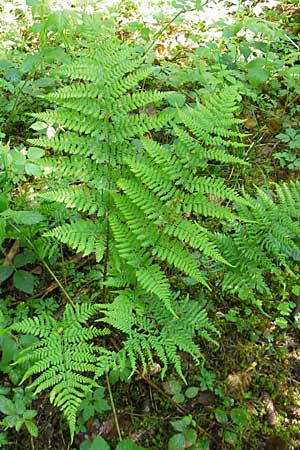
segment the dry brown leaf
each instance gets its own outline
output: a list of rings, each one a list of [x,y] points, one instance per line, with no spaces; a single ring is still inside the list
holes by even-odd
[[[226,381],[227,393],[237,400],[241,400],[246,392],[249,388],[251,383],[252,375],[251,377],[251,372],[255,367],[257,363],[253,363],[248,369],[237,372],[228,376]]]
[[[197,403],[199,403],[204,406],[209,406],[215,403],[217,398],[217,396],[211,391],[204,391],[199,393],[196,399],[197,401]]]
[[[251,130],[257,127],[257,122],[255,116],[250,112],[249,112],[246,120],[244,124],[244,126],[247,130]]]
[[[268,424],[271,428],[274,428],[276,424],[276,412],[274,404],[271,398],[266,394],[265,394],[263,399],[263,403],[266,411],[266,417]]]

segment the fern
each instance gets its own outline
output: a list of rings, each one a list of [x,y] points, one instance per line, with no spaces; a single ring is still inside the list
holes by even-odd
[[[153,364],[155,359],[159,360],[162,365],[162,378],[171,364],[185,382],[181,364],[181,358],[178,352],[183,351],[191,355],[197,365],[203,356],[198,345],[194,343],[194,338],[198,336],[217,345],[211,334],[218,335],[218,331],[209,320],[205,310],[199,303],[188,298],[182,301],[177,301],[175,308],[176,317],[172,317],[167,310],[162,311],[160,304],[152,297],[145,299],[141,302],[137,294],[130,290],[120,292],[112,304],[99,305],[99,310],[105,315],[100,321],[117,329],[128,336],[123,340],[123,347],[117,358],[121,358],[123,353],[128,357],[132,370],[136,370],[137,362],[141,363],[143,370],[146,371],[148,364]]]
[[[85,304],[73,306],[67,305],[61,321],[59,321],[45,314],[32,318],[27,319],[13,325],[12,329],[24,334],[30,334],[39,338],[36,343],[22,351],[16,363],[29,362],[30,366],[23,376],[22,382],[32,376],[38,375],[31,384],[31,388],[35,388],[35,394],[50,388],[50,401],[62,411],[68,422],[72,441],[74,435],[77,410],[82,400],[91,389],[97,385],[95,376],[91,378],[91,374],[99,374],[99,358],[102,364],[101,371],[110,369],[113,357],[101,358],[102,353],[105,357],[110,352],[88,341],[98,336],[102,336],[108,333],[108,329],[100,330],[93,326],[84,326],[89,318],[95,315],[97,307]],[[106,367],[103,369],[103,361],[106,361]]]
[[[174,113],[164,107],[173,92],[143,91],[138,84],[153,73],[153,67],[144,63],[143,59],[131,48],[114,40],[101,45],[99,49],[83,51],[76,62],[59,70],[62,76],[72,78],[74,82],[48,95],[45,99],[59,106],[55,109],[33,115],[38,119],[55,125],[57,130],[55,138],[48,140],[44,138],[29,141],[34,144],[51,149],[61,157],[44,160],[44,166],[52,177],[64,177],[70,187],[41,193],[40,197],[50,201],[60,202],[86,216],[92,216],[92,220],[82,219],[76,222],[67,223],[49,232],[46,236],[54,237],[85,255],[96,252],[98,262],[106,254],[105,246],[113,247],[120,266],[130,266],[135,273],[136,280],[146,291],[156,294],[171,311],[172,309],[169,285],[164,271],[167,266],[172,267],[208,287],[207,283],[191,254],[192,249],[200,251],[208,257],[226,264],[224,257],[210,237],[207,229],[199,223],[208,217],[231,221],[237,219],[233,208],[228,207],[228,203],[246,202],[231,188],[227,187],[221,178],[208,177],[200,171],[209,163],[245,163],[242,159],[230,153],[231,148],[235,151],[242,147],[243,135],[236,129],[241,121],[235,118],[238,96],[231,88],[177,112],[173,126],[174,140],[167,146],[145,136],[152,131],[159,130],[173,119]],[[147,112],[147,105],[153,105],[151,113]]]
[[[261,292],[266,292],[271,295],[266,278],[267,274],[272,274],[283,286],[286,281],[281,268],[284,268],[286,272],[293,276],[292,267],[293,261],[300,261],[300,182],[289,182],[291,183],[275,184],[275,192],[264,189],[257,189],[257,198],[244,194],[248,204],[238,204],[238,212],[243,222],[231,237],[219,234],[215,234],[216,243],[225,256],[232,264],[233,268],[226,271],[222,284],[224,290],[238,291],[242,287],[251,290],[255,289]]]

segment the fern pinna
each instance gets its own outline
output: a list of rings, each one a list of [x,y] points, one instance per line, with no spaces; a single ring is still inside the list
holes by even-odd
[[[69,208],[73,208],[82,214],[82,219],[65,224],[50,231],[47,235],[54,237],[85,255],[95,252],[98,262],[104,257],[109,273],[109,256],[114,262],[114,273],[119,266],[119,274],[128,272],[128,267],[134,272],[135,282],[147,291],[156,295],[172,310],[169,283],[163,269],[171,266],[202,284],[208,285],[190,251],[198,250],[208,257],[227,263],[209,236],[201,218],[209,217],[232,220],[234,214],[230,208],[222,204],[223,200],[236,202],[241,200],[236,192],[226,186],[222,179],[201,175],[201,170],[213,162],[232,163],[245,163],[228,150],[241,147],[241,134],[236,130],[240,120],[235,118],[237,95],[233,90],[229,89],[179,111],[166,105],[174,93],[145,90],[139,86],[156,70],[126,44],[113,41],[105,44],[95,51],[86,51],[71,65],[61,69],[62,75],[71,80],[69,85],[46,97],[48,101],[57,105],[56,109],[34,115],[37,119],[56,126],[56,135],[51,139],[42,138],[30,140],[32,144],[50,148],[56,156],[44,161],[44,165],[53,178],[63,176],[69,184],[67,188],[49,190],[40,194],[44,199],[63,203]],[[171,121],[173,125],[166,144],[156,142],[151,136]]]
[[[300,182],[291,182],[290,183],[274,184],[275,192],[264,188],[257,189],[257,197],[244,194],[247,204],[237,204],[237,210],[242,222],[232,234],[226,236],[217,232],[213,236],[218,247],[232,266],[226,269],[222,282],[222,288],[233,292],[244,291],[248,296],[251,291],[271,294],[266,277],[271,274],[285,287],[286,281],[286,275],[295,276],[292,271],[293,263],[300,261]],[[285,269],[285,273],[281,269]]]

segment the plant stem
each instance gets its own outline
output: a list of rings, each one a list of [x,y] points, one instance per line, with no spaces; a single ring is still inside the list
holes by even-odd
[[[153,40],[150,44],[146,49],[144,55],[145,56],[151,49],[157,41],[158,39],[169,26],[182,14],[184,14],[187,12],[191,12],[199,10],[199,8],[191,8],[189,9],[183,9],[179,10],[179,12],[175,14],[175,16],[167,22],[168,23],[164,26],[154,35]],[[208,1],[206,1],[201,5],[200,9],[203,9],[203,6],[207,5]]]
[[[25,236],[23,236],[23,237],[31,248],[32,248],[35,253],[38,257],[41,262],[42,263],[53,278],[64,294],[70,303],[74,306],[74,303],[69,295],[58,278],[56,276],[52,270],[43,258],[40,257],[34,245],[30,240],[30,239]],[[12,226],[20,233],[21,233],[20,229],[15,225],[13,223]]]
[[[154,35],[153,40],[150,44],[146,49],[144,55],[145,57],[147,54],[155,44],[159,38],[168,27],[182,14],[186,13],[187,12],[195,11],[195,9],[183,9],[176,13],[174,17],[168,21],[166,25],[164,26]]]
[[[120,442],[122,439],[120,428],[116,411],[113,397],[110,383],[108,375],[106,373],[106,380],[109,393],[110,400],[113,412],[114,418],[115,423],[119,439]]]

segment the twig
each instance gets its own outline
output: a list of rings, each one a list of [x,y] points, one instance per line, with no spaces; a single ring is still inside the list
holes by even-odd
[[[116,411],[113,397],[110,383],[108,375],[106,373],[106,380],[109,393],[110,400],[113,412],[114,418],[115,423],[119,439],[119,441],[122,441],[122,435],[121,435],[119,423]]]

